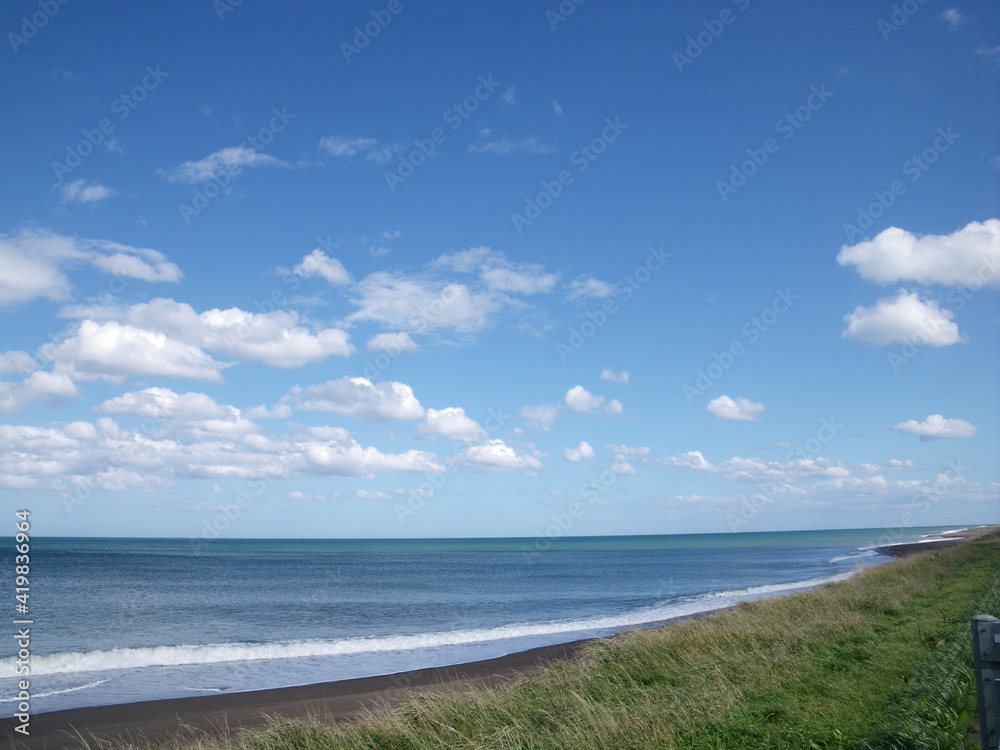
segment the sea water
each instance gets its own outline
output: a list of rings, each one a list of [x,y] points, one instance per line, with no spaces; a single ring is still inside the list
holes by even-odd
[[[872,550],[885,530],[851,530],[733,534],[563,538],[540,544],[534,539],[312,540],[218,540],[196,547],[187,540],[35,538],[31,548],[31,713],[80,707],[291,686],[461,663],[628,629],[847,578],[860,568],[890,561]],[[0,709],[9,717],[17,694],[16,649],[12,636],[0,644]],[[945,530],[913,529],[894,541],[915,541]],[[13,542],[4,545],[2,569],[13,570]]]

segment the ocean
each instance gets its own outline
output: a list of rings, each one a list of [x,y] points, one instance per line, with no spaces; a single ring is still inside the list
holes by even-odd
[[[152,539],[37,538],[31,540],[30,627],[31,714],[80,707],[291,686],[461,663],[648,625],[757,598],[775,596],[848,577],[861,568],[890,561],[870,548],[878,543],[915,541],[950,530],[934,527],[887,534],[885,530],[812,531],[732,534],[563,538],[537,545],[535,539],[311,540],[217,540],[196,549],[188,540]],[[15,625],[9,625],[12,634],[0,641],[0,709],[12,716],[17,691]],[[11,538],[0,558],[13,579],[14,556]]]

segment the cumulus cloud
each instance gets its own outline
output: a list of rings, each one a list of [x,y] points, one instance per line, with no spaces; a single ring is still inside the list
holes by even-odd
[[[358,377],[352,378],[344,376],[338,380],[330,380],[323,384],[291,388],[287,397],[295,408],[312,411],[328,411],[339,415],[373,421],[388,420],[416,420],[424,417],[424,410],[408,385],[392,381],[373,384],[369,379]]]
[[[707,406],[707,411],[717,418],[736,421],[760,421],[760,415],[765,409],[763,404],[753,402],[747,398],[739,397],[734,400],[728,396],[724,395],[710,401]]]
[[[519,413],[520,416],[526,419],[531,423],[532,427],[542,432],[549,431],[557,418],[560,408],[558,405],[544,405],[528,406],[522,408]]]
[[[979,429],[965,420],[955,418],[947,419],[938,414],[931,414],[922,423],[912,419],[894,426],[893,430],[917,436],[923,441],[938,439],[946,439],[972,437]]]
[[[83,179],[78,180],[62,185],[60,189],[61,197],[61,202],[65,203],[69,202],[90,203],[98,202],[116,194],[113,190],[99,183],[94,182],[88,183]]]
[[[277,310],[269,313],[251,313],[234,307],[226,310],[213,309],[198,314],[190,305],[159,297],[150,302],[131,306],[124,314],[124,322],[144,330],[166,333],[173,339],[242,360],[260,361],[275,367],[293,368],[335,356],[347,357],[355,351],[346,332],[338,327],[312,331],[301,325],[296,311]]]
[[[51,401],[66,398],[76,398],[82,395],[69,376],[64,373],[54,373],[36,370],[19,383],[0,382],[0,413],[13,413],[21,410],[36,401]]]
[[[501,309],[503,303],[492,294],[474,293],[465,285],[456,283],[444,284],[420,277],[412,277],[384,272],[377,272],[360,281],[354,288],[355,296],[350,301],[359,309],[348,317],[350,322],[362,321],[377,322],[393,328],[410,332],[421,333],[442,329],[452,329],[460,334],[481,331],[492,322],[493,315]]]
[[[589,299],[600,299],[614,296],[616,292],[614,285],[606,282],[601,281],[589,276],[585,276],[574,280],[568,284],[567,289],[566,299],[570,301],[577,301]]]
[[[957,325],[953,321],[954,315],[952,311],[939,308],[937,302],[921,300],[918,295],[904,290],[895,298],[879,299],[874,307],[859,306],[843,319],[848,324],[842,335],[869,344],[882,346],[898,342],[923,343],[936,348],[962,342]]]
[[[159,170],[169,181],[190,184],[196,184],[208,181],[225,174],[232,175],[238,174],[244,169],[251,169],[259,167],[291,167],[288,163],[245,146],[223,148],[197,161],[187,161],[171,170]]]
[[[469,443],[477,443],[486,439],[488,434],[484,428],[474,420],[465,415],[463,407],[450,407],[441,410],[427,409],[426,414],[426,421],[418,429],[419,434],[439,436],[447,439]]]
[[[60,343],[43,346],[40,351],[47,360],[54,362],[56,369],[75,379],[102,379],[119,380],[127,376],[158,376],[204,380],[221,382],[222,365],[196,346],[172,339],[163,333],[149,331],[112,321],[101,324],[91,320],[84,320],[74,334]]]
[[[572,462],[578,462],[584,459],[590,459],[595,458],[596,454],[592,447],[585,441],[581,441],[577,446],[564,449],[563,458]]]
[[[547,274],[542,266],[535,264],[518,265],[500,266],[484,270],[481,274],[482,279],[490,290],[520,294],[534,294],[551,292],[560,277],[560,273]]]
[[[55,301],[69,299],[72,287],[63,272],[64,267],[71,264],[89,263],[102,272],[150,281],[178,281],[182,276],[180,269],[155,250],[131,247],[104,240],[79,239],[60,235],[47,230],[24,229],[16,234],[0,236],[0,306],[26,302],[42,297]]]
[[[0,375],[15,373],[27,374],[38,369],[38,364],[32,356],[25,351],[10,350],[0,354]]]
[[[617,415],[622,413],[623,409],[622,405],[616,398],[605,404],[605,398],[591,393],[581,386],[577,385],[570,389],[564,397],[564,403],[571,411],[579,413],[595,413],[602,412],[607,415]]]
[[[543,468],[541,462],[533,456],[527,455],[519,455],[501,439],[492,439],[471,447],[453,459],[453,463],[458,466],[475,471],[487,472],[529,470],[539,470]]]
[[[966,20],[965,16],[956,8],[949,8],[942,12],[940,19],[948,23],[949,25],[949,30],[953,32]]]
[[[370,351],[382,351],[394,354],[402,352],[411,352],[419,350],[419,347],[406,332],[398,332],[396,333],[383,333],[373,336],[366,344],[366,348]]]
[[[920,237],[902,229],[891,227],[878,234],[874,239],[842,247],[837,257],[838,264],[845,266],[853,265],[864,279],[882,283],[902,281],[953,286],[981,283],[990,286],[1000,286],[1000,219],[990,219],[983,222],[973,222],[949,235],[928,235]]]
[[[352,279],[350,274],[338,259],[328,256],[321,248],[316,248],[311,253],[304,256],[298,264],[291,269],[277,269],[284,275],[296,275],[302,278],[323,277],[330,285],[342,285],[350,283]]]
[[[624,370],[618,373],[610,369],[604,369],[601,374],[601,380],[620,384],[628,386],[629,382],[629,373]]]

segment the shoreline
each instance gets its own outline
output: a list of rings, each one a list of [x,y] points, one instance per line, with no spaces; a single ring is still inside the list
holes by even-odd
[[[83,746],[83,740],[105,742],[119,739],[154,743],[206,733],[225,733],[241,727],[265,726],[273,717],[292,718],[315,716],[336,721],[349,720],[373,709],[400,707],[412,694],[429,691],[450,692],[473,686],[494,686],[510,680],[536,675],[556,662],[574,659],[590,643],[601,639],[588,638],[471,662],[388,674],[288,687],[239,692],[217,695],[177,698],[63,710],[32,715],[28,738],[14,732],[16,719],[0,718],[0,741],[13,750],[67,750]],[[874,547],[877,553],[898,558],[953,547],[999,527],[969,528],[941,540]],[[720,611],[726,607],[658,622],[654,627],[667,627],[676,623]]]

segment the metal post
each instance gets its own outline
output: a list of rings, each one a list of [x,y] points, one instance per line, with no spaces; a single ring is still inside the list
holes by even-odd
[[[982,750],[994,750],[1000,747],[1000,619],[986,615],[978,615],[971,618],[973,657],[977,689],[981,744]]]

